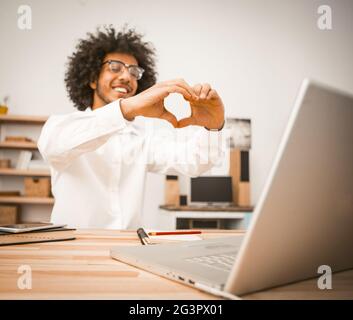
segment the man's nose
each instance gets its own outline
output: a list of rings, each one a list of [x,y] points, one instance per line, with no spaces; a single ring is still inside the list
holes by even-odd
[[[118,76],[119,80],[130,81],[131,77],[131,75],[127,68],[123,68],[123,69],[119,74]]]

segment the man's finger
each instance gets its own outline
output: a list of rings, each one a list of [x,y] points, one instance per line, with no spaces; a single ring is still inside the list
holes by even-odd
[[[163,119],[169,122],[173,125],[174,128],[177,128],[178,127],[178,123],[177,119],[172,113],[165,109],[164,110],[164,111],[160,118],[161,119]]]
[[[199,96],[201,100],[202,99],[206,99],[207,96],[211,89],[211,87],[208,83],[204,83],[202,86],[202,88]]]
[[[186,90],[191,95],[193,99],[197,99],[198,97],[195,93],[192,87],[183,79],[173,79],[175,80],[170,80],[161,82],[156,86],[173,86],[175,85],[180,87]]]
[[[197,96],[192,88],[184,79],[180,78],[179,79],[175,79],[170,81],[171,83],[176,85],[181,86],[187,90],[192,96],[194,99],[198,97]]]
[[[194,118],[190,117],[186,118],[184,118],[178,121],[178,128],[181,128],[186,127],[190,125],[194,125],[195,123]]]
[[[215,91],[217,90],[211,89],[208,94],[206,98],[208,100],[209,100],[218,96],[217,92]]]
[[[196,95],[199,96],[202,88],[202,85],[201,84],[197,84],[193,86],[193,89]]]
[[[183,88],[176,85],[172,86],[163,86],[155,87],[153,91],[151,90],[150,92],[146,92],[146,94],[150,94],[152,96],[158,95],[160,99],[164,99],[168,96],[173,93],[177,93],[182,95],[184,98],[184,99],[188,101],[192,99],[192,98],[188,91]]]
[[[182,95],[187,100],[192,100],[193,97],[192,96],[186,89],[177,85],[169,85],[171,86],[167,86],[166,89],[169,94],[174,93],[178,93]]]

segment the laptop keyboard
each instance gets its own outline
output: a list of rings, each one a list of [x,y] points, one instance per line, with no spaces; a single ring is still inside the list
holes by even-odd
[[[212,255],[202,256],[189,258],[185,259],[186,261],[194,263],[198,263],[208,267],[215,268],[224,271],[230,271],[234,263],[236,256],[237,252],[229,252],[231,253]]]

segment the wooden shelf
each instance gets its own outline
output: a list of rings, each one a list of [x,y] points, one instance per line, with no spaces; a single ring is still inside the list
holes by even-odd
[[[7,115],[0,115],[0,123],[17,124],[39,125],[43,125],[47,120],[49,116],[34,116],[14,115],[9,115],[5,114]]]
[[[13,168],[0,168],[0,177],[1,175],[12,176],[46,176],[44,177],[50,176],[50,171],[48,170],[21,170]]]
[[[37,143],[33,142],[10,142],[2,141],[4,142],[0,142],[0,149],[21,149],[34,150],[38,150]]]
[[[45,198],[35,197],[17,196],[0,196],[0,204],[6,203],[9,204],[54,204],[54,198]]]
[[[194,205],[188,206],[184,206],[164,205],[160,205],[159,208],[162,209],[169,211],[192,211],[213,212],[223,211],[232,212],[251,212],[255,209],[252,206],[250,207],[226,206],[198,206]]]

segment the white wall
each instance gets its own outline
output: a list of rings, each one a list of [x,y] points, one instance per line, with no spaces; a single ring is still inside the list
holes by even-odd
[[[199,82],[210,82],[218,91],[225,102],[227,116],[251,118],[253,127],[253,146],[251,158],[252,197],[255,205],[262,189],[301,81],[304,77],[309,76],[353,93],[353,43],[351,39],[353,32],[353,0],[326,1],[310,0],[240,0],[181,0],[177,1],[155,0],[116,1],[88,0],[77,0],[50,1],[28,0],[24,3],[32,7],[33,21],[32,31],[22,31],[17,28],[17,8],[24,1],[10,0],[0,0],[0,40],[1,48],[0,71],[0,97],[8,93],[11,97],[11,113],[30,114],[66,113],[74,110],[66,95],[63,81],[66,58],[74,49],[76,41],[98,25],[111,23],[119,27],[126,22],[146,34],[146,39],[153,42],[158,52],[159,80],[182,77],[192,84]],[[163,199],[163,177],[150,174],[146,187],[145,213],[153,214]],[[333,15],[333,29],[329,31],[319,30],[316,23],[319,16],[316,9],[323,4],[331,5]],[[185,106],[174,105],[173,111]]]

